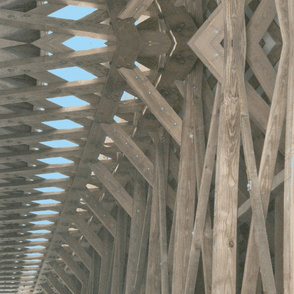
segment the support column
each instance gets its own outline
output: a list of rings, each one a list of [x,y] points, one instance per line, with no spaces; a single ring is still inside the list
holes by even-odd
[[[289,26],[290,38],[289,43],[293,46],[290,46],[289,63],[288,91],[286,121],[286,140],[285,163],[284,199],[284,294],[294,293],[294,217],[294,184],[293,186],[294,177],[294,114],[294,53],[293,44],[294,40],[293,34],[294,26],[294,0],[289,0],[288,2],[289,6],[287,7],[289,12]]]
[[[236,26],[237,21],[236,18],[238,5],[238,1],[234,0],[227,0],[223,2],[225,30],[224,38],[225,48],[225,64],[224,79],[222,83],[222,89],[224,97],[221,106],[217,156],[216,177],[215,207],[214,220],[213,260],[212,289],[212,294],[232,294],[236,293],[236,259],[237,237],[237,216],[238,194],[239,163],[240,145],[240,111],[239,98],[237,86],[235,50]]]

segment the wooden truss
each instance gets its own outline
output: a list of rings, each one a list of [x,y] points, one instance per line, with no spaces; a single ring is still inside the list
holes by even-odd
[[[42,1],[5,0],[0,3],[0,293],[119,294],[192,294],[196,293],[229,294],[294,293],[294,191],[293,186],[294,142],[294,46],[294,0],[128,0],[52,0]],[[74,36],[88,37],[106,40],[106,47],[76,51],[63,44]],[[94,12],[77,20],[54,18],[49,15],[69,5],[94,8]],[[94,75],[95,79],[68,81],[54,74],[50,70],[77,67]],[[78,97],[84,105],[63,107],[50,97]],[[78,128],[54,127],[47,122],[66,120],[78,124]],[[64,140],[72,145],[49,145],[57,140]],[[43,177],[58,172],[58,177]],[[127,92],[130,99],[123,99]]]

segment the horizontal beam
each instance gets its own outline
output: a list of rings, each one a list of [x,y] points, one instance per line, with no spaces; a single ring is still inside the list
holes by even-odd
[[[25,88],[17,88],[1,90],[0,97],[0,105],[4,105],[8,104],[26,102],[31,102],[43,99],[70,95],[77,96],[84,94],[100,93],[103,89],[106,79],[102,77],[103,78],[95,79],[78,81],[70,82],[54,83],[46,85],[36,86]]]
[[[22,59],[16,59],[8,61],[4,61],[0,62],[0,78],[12,77],[24,74],[36,73],[51,69],[60,68],[70,67],[75,66],[82,66],[84,62],[88,62],[94,59],[97,62],[101,63],[111,61],[115,48],[113,47],[107,47],[85,50],[56,54],[49,56],[44,56],[34,57]],[[0,11],[1,14],[1,8]]]
[[[91,37],[106,40],[115,40],[115,37],[113,33],[112,26],[104,24],[99,24],[99,23],[94,26],[90,23],[80,21],[76,21],[68,19],[62,19],[35,14],[31,12],[24,12],[26,13],[10,10],[0,9],[0,24],[4,25],[8,25],[14,27],[18,27],[36,30],[45,31],[52,31],[56,33],[63,33],[71,35]]]

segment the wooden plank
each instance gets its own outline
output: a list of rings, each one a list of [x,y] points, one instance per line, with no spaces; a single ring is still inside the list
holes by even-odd
[[[57,248],[56,251],[63,261],[71,270],[75,276],[79,279],[82,284],[86,285],[87,283],[87,275],[83,269],[71,258],[71,254],[66,252],[63,248]]]
[[[47,284],[49,283],[43,283],[45,284],[41,284],[41,286],[45,292],[45,293],[50,294],[54,294],[54,292],[52,288]]]
[[[237,88],[237,80],[234,72],[237,68],[235,52],[236,48],[236,36],[241,33],[235,26],[242,20],[232,16],[238,14],[238,2],[233,0],[223,2],[224,15],[225,35],[224,34],[225,62],[224,79],[222,85],[224,96],[220,111],[220,122],[218,138],[216,178],[216,182],[214,222],[214,230],[212,284],[212,293],[218,294],[225,293],[236,293],[236,259],[237,237],[237,209],[239,165],[240,139],[240,117],[239,100]]]
[[[113,270],[112,269],[111,288],[111,294],[123,293],[124,280],[126,255],[127,223],[127,215],[123,209],[119,207],[118,212],[117,221],[118,223],[116,236],[115,236]]]
[[[294,265],[294,237],[293,233],[294,223],[294,210],[293,197],[294,193],[293,178],[294,150],[294,111],[293,107],[294,83],[294,53],[292,44],[294,40],[293,36],[294,22],[294,0],[290,0],[288,1],[276,1],[277,10],[280,11],[279,18],[284,18],[288,11],[289,24],[287,28],[283,21],[284,26],[281,26],[285,31],[283,35],[283,49],[282,53],[289,54],[286,62],[285,54],[281,56],[281,59],[289,64],[287,101],[286,120],[286,139],[285,162],[284,202],[284,233],[283,256],[283,272],[284,294],[291,294],[294,290],[294,283],[293,279]],[[289,38],[287,38],[287,34],[289,34]],[[288,48],[289,52],[286,52]],[[281,66],[281,60],[280,62],[280,68]]]
[[[46,86],[37,86],[18,89],[20,88],[1,90],[0,95],[0,105],[5,105],[13,103],[30,102],[48,98],[60,97],[69,95],[78,96],[83,94],[100,93],[102,92],[104,84],[106,81],[106,79],[102,77],[98,79],[84,80],[71,82],[51,83]]]
[[[34,132],[18,133],[0,136],[0,147],[5,146],[9,146],[25,144],[32,144],[38,142],[45,141],[49,141],[63,139],[70,140],[77,139],[85,137],[88,131],[86,128],[79,128],[77,129],[68,129],[48,131],[38,132]]]
[[[138,240],[141,240],[143,229],[144,219],[146,208],[146,192],[147,188],[146,183],[140,175],[137,175],[134,185],[133,210],[133,215],[131,224],[130,229],[130,237],[129,246],[128,257],[125,282],[126,283],[125,290],[126,293],[135,294],[134,289],[135,291],[135,280],[137,265],[139,262],[140,248],[141,248],[138,244]]]
[[[105,1],[101,0],[97,1],[98,0],[93,0],[81,1],[83,2],[76,0],[49,0],[47,1],[48,3],[64,5],[69,5],[82,6],[95,8],[100,9],[106,8]]]
[[[146,278],[146,285],[145,294],[157,294],[161,293],[161,270],[160,261],[161,257],[160,252],[160,246],[159,242],[160,236],[159,225],[159,201],[155,198],[153,193],[152,202],[150,227],[148,255]]]
[[[220,83],[222,83],[224,69],[223,48],[220,44],[223,38],[224,29],[223,28],[224,23],[223,20],[223,8],[220,4],[213,12],[188,43],[189,45],[205,64]],[[266,129],[269,115],[269,105],[261,98],[250,84],[246,81],[246,88],[248,95],[249,104],[248,105],[251,118],[262,131],[264,134]],[[261,38],[264,34],[263,21],[258,26],[262,26],[261,30],[252,29],[252,34],[248,34],[248,44],[250,44],[252,38],[256,38],[255,43],[255,48],[258,52],[260,46],[256,40]],[[262,36],[256,36],[256,34],[261,32]],[[267,0],[263,2],[272,1],[274,0]],[[255,19],[259,22],[259,18]],[[264,25],[268,25],[266,21]],[[265,72],[260,74],[265,75]],[[269,12],[272,13],[271,9]],[[268,18],[266,18],[267,22]]]
[[[289,46],[285,45],[282,50],[275,86],[268,124],[262,154],[258,177],[260,182],[260,186],[262,198],[263,211],[266,218],[267,213],[275,166],[280,139],[285,115],[287,92],[287,86],[285,82],[288,78],[288,66]],[[254,221],[251,222],[249,239],[247,249],[242,288],[242,294],[251,293],[256,289],[257,280],[259,268],[253,229],[254,227]],[[282,16],[285,11],[276,6],[280,17],[279,17],[282,35],[285,40],[285,44],[290,43],[286,41],[289,39],[288,32],[287,17]]]
[[[248,41],[247,56],[247,61],[261,85],[265,92],[271,101],[273,95],[276,76],[275,70],[265,54],[262,49],[259,43],[262,38],[276,15],[275,0],[263,0],[258,6],[253,15],[250,21],[247,26]]]
[[[181,140],[182,120],[176,113],[168,103],[156,89],[151,83],[142,73],[137,67],[133,70],[122,68],[118,70],[126,80],[129,85],[143,101],[149,108],[154,115],[158,120],[165,128],[175,140],[181,146]]]
[[[71,219],[74,223],[76,227],[80,230],[82,234],[88,241],[91,245],[97,252],[100,256],[103,255],[103,243],[100,238],[96,235],[96,233],[92,231],[92,230],[82,218],[81,216],[75,215],[76,216],[71,216]]]
[[[221,96],[221,89],[220,84],[218,84],[213,108],[211,125],[210,126],[208,139],[207,146],[207,150],[205,154],[204,163],[198,199],[198,202],[195,220],[192,235],[193,235],[190,254],[189,259],[189,263],[187,273],[187,277],[185,291],[186,294],[191,293],[195,287],[197,275],[200,259],[200,255],[205,225],[206,215],[209,198],[209,195],[212,178],[213,170],[215,162],[215,157],[217,145],[218,132],[219,116],[219,112]]]
[[[25,124],[30,125],[37,123],[41,123],[56,120],[61,120],[66,119],[73,120],[85,117],[93,117],[96,109],[92,106],[81,106],[79,107],[67,107],[59,109],[50,109],[42,111],[40,110],[30,111],[25,113],[19,114],[14,113],[12,114],[4,114],[0,121],[0,127],[9,127],[21,125]]]
[[[243,204],[239,206],[238,211],[238,219],[240,223],[243,223],[245,220],[250,218],[251,212],[251,207],[250,198],[243,203]],[[284,170],[283,170],[274,176],[272,184],[271,191],[273,191],[279,186],[284,183]]]
[[[131,197],[124,188],[107,169],[102,163],[98,161],[96,164],[91,164],[89,165],[90,167],[93,171],[98,180],[99,180],[103,183],[106,188],[126,211],[129,215],[130,216],[132,217],[133,213],[133,200]]]
[[[96,61],[101,63],[110,61],[113,55],[114,47],[109,46],[107,47],[93,49],[77,51],[66,53],[55,54],[51,56],[46,56],[34,57],[22,59],[16,59],[8,61],[4,61],[0,62],[0,66],[1,70],[0,74],[0,78],[11,77],[26,74],[42,72],[42,71],[56,68],[60,68],[76,66],[82,66],[84,62],[88,62],[94,58]]]
[[[0,163],[11,163],[19,161],[21,161],[23,157],[25,157],[27,161],[56,157],[66,157],[64,158],[78,157],[81,155],[82,151],[81,147],[58,148],[52,148],[46,147],[39,150],[29,150],[21,152],[12,152],[2,153],[0,156]]]
[[[274,241],[275,253],[274,251],[275,257],[275,279],[277,291],[278,294],[282,294],[284,291],[284,273],[283,269],[284,249],[284,224],[283,226],[284,220],[284,195],[282,194],[275,198],[275,216]]]
[[[83,199],[83,201],[87,204],[89,208],[104,226],[111,234],[114,238],[116,236],[117,232],[117,222],[111,215],[111,214],[106,211],[102,204],[98,204],[99,199],[96,197],[86,188],[85,192],[81,192],[80,195]]]
[[[100,279],[101,261],[101,257],[99,256],[95,250],[92,253],[92,268],[91,272],[92,278],[92,283],[90,284],[91,288],[89,287],[92,292],[88,293],[91,294],[98,294],[99,285]]]
[[[50,265],[54,271],[64,283],[71,292],[72,294],[76,294],[78,293],[74,282],[72,278],[68,275],[65,273],[64,269],[60,266],[59,266],[57,262],[52,262]]]
[[[73,236],[72,237],[69,233],[65,233],[61,235],[62,239],[68,244],[75,253],[78,257],[79,256],[82,261],[88,269],[90,272],[92,264],[91,258],[90,256],[82,246],[75,240]]]
[[[153,0],[132,0],[130,1],[129,1],[122,11],[119,13],[118,18],[125,19],[130,18],[134,18],[136,21],[141,15],[145,14],[144,13],[151,4],[152,4]]]
[[[59,282],[57,278],[51,273],[48,273],[46,277],[48,282],[57,290],[59,294],[69,294],[71,293],[69,289]]]
[[[153,201],[158,201],[158,209],[159,215],[158,219],[159,223],[159,235],[160,257],[161,281],[161,293],[166,294],[170,293],[169,286],[168,266],[167,259],[167,235],[166,212],[166,207],[167,185],[167,178],[168,174],[166,170],[167,164],[165,161],[165,157],[168,157],[168,154],[164,154],[164,150],[169,149],[169,145],[167,145],[167,148],[164,148],[164,144],[167,139],[162,130],[159,130],[158,138],[155,142],[156,146],[156,156],[155,163],[156,167],[155,170],[156,178],[154,187],[153,192]]]
[[[83,36],[107,40],[115,40],[115,39],[111,25],[101,24],[96,24],[95,27],[92,24],[85,21],[76,21],[68,19],[62,19],[35,14],[31,12],[26,12],[26,13],[4,9],[0,9],[0,24],[7,25],[18,28],[18,27],[36,30],[45,31],[52,31],[56,33],[63,33],[72,35]]]
[[[100,249],[103,251],[103,255],[101,257],[101,267],[100,271],[99,286],[98,293],[105,294],[111,293],[110,292],[111,280],[110,282],[111,276],[110,276],[112,268],[113,258],[114,240],[113,242],[111,235],[106,231],[102,231],[103,237],[103,248]]]
[[[154,168],[152,163],[131,138],[127,134],[120,126],[119,124],[115,122],[111,124],[100,124],[101,127],[105,132],[114,142],[119,148],[133,164],[136,168],[147,181],[151,185],[153,186],[153,178]]]
[[[175,220],[174,250],[173,263],[172,286],[172,294],[184,293],[187,275],[188,261],[192,237],[191,231],[192,233],[194,218],[194,212],[196,184],[195,156],[194,151],[194,136],[195,132],[194,107],[193,95],[187,95],[184,104],[184,111],[182,137],[181,140],[182,144],[180,154],[180,160],[178,182],[176,201]]]
[[[236,58],[237,70],[236,74],[237,78],[237,86],[240,99],[241,119],[241,132],[246,165],[247,175],[248,180],[251,181],[252,185],[249,190],[253,215],[253,220],[255,225],[254,230],[255,241],[257,246],[259,262],[264,290],[268,293],[276,293],[276,289],[268,241],[260,191],[260,185],[257,174],[257,168],[253,142],[249,115],[244,73],[245,73],[246,51],[246,32],[245,25],[244,6],[240,6],[237,18],[240,18],[240,22],[237,23],[237,29],[239,32],[235,40],[236,53],[235,54]]]
[[[199,61],[198,61],[193,72],[188,75],[186,81],[186,95],[193,95],[195,106],[195,127],[194,142],[195,156],[196,178],[197,192],[199,196],[198,201],[200,196],[200,189],[203,172],[204,163],[205,155],[205,137],[204,116],[204,112],[202,101],[207,99],[206,94],[205,96],[206,91],[202,91],[203,85],[203,64]],[[205,225],[202,243],[202,260],[204,276],[204,284],[206,293],[208,294],[211,292],[212,276],[212,244],[213,234],[211,226],[210,208],[208,205],[207,210]],[[200,289],[196,288],[198,291]]]

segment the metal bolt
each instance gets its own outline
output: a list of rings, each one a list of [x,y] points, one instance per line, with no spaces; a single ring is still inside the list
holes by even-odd
[[[247,185],[247,191],[251,191],[252,187],[252,181],[249,181]]]

